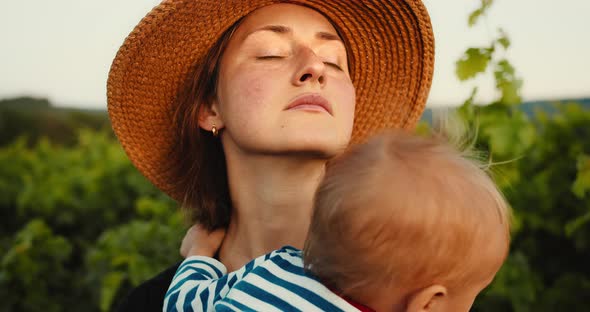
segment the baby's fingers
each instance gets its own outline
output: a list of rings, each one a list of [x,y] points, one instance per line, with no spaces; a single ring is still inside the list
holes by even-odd
[[[210,232],[201,226],[197,224],[188,229],[182,242],[180,253],[184,258],[195,255],[198,255],[212,257],[219,248],[225,235],[225,229],[218,229]]]
[[[183,257],[187,257],[189,251],[193,246],[206,241],[206,237],[208,236],[208,232],[199,225],[195,224],[188,229],[183,239],[181,244],[180,253]]]
[[[226,232],[227,231],[223,228],[219,228],[221,229],[213,230],[215,231],[209,233],[209,241],[211,245],[216,247],[216,249],[218,249],[222,242],[225,236]]]

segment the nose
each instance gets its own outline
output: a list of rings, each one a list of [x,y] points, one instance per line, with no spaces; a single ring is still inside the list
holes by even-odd
[[[297,69],[293,78],[293,85],[300,86],[305,84],[316,83],[316,82],[322,87],[325,85],[327,76],[325,74],[326,66],[322,60],[314,53],[312,49],[306,47],[302,47],[298,52],[298,64]]]

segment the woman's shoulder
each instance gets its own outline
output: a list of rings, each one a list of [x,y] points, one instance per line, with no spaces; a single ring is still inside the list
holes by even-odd
[[[132,290],[120,303],[115,310],[120,312],[127,311],[162,311],[163,304],[165,295],[176,272],[176,271],[181,263],[180,261],[161,272],[157,275],[141,284]]]

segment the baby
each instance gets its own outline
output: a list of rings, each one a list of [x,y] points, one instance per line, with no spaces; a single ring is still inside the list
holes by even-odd
[[[223,232],[208,233],[199,227],[192,227],[182,243],[186,259],[179,268],[165,297],[164,311],[188,310],[201,311],[442,311],[468,311],[478,293],[490,283],[504,261],[508,252],[510,215],[509,207],[493,182],[476,161],[467,158],[441,139],[420,137],[397,131],[384,133],[352,149],[330,163],[316,195],[312,219],[303,252],[288,246],[255,259],[237,271],[228,274],[223,264],[212,258],[223,238]]]

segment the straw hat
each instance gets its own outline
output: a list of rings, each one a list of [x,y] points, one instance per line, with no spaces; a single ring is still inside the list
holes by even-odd
[[[285,1],[275,0],[165,0],[145,16],[126,39],[115,57],[110,71],[107,85],[108,109],[113,128],[127,154],[136,167],[160,189],[178,200],[179,194],[174,194],[168,181],[173,178],[165,168],[169,168],[170,156],[176,143],[174,127],[172,120],[174,100],[189,71],[215,43],[224,31],[241,18],[253,11],[264,6]],[[356,90],[356,107],[352,141],[357,142],[385,128],[412,128],[419,119],[423,111],[431,83],[434,63],[434,38],[428,14],[421,0],[293,0],[288,2],[313,8],[326,16],[336,25],[347,47],[351,78]]]

